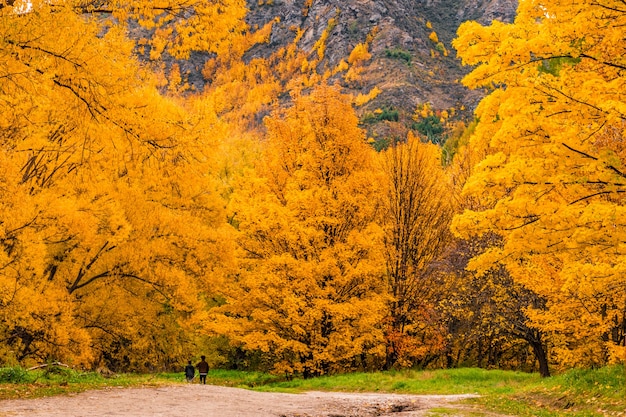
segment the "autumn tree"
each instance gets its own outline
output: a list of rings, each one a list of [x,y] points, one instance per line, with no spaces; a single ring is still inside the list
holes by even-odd
[[[448,341],[445,351],[445,361],[440,362],[449,368],[462,364],[489,368],[538,370],[542,376],[550,376],[546,334],[529,320],[527,309],[546,310],[546,300],[514,280],[504,264],[495,264],[489,269],[479,273],[467,268],[468,261],[481,254],[490,247],[499,246],[501,238],[489,233],[481,238],[459,239],[450,243],[439,265],[439,271],[442,275],[437,282],[443,294],[438,298],[438,308],[441,319],[448,331]]]
[[[207,308],[220,301],[212,296],[230,265],[230,228],[225,227],[224,199],[232,193],[233,172],[242,173],[248,163],[251,134],[247,124],[264,113],[288,84],[304,89],[335,73],[317,74],[316,62],[322,59],[328,30],[312,52],[299,51],[295,43],[269,60],[243,60],[243,53],[251,46],[268,38],[270,25],[253,33],[245,22],[245,1],[74,1],[3,2],[0,8],[0,129],[3,139],[2,205],[11,215],[2,220],[3,261],[1,323],[3,357],[20,361],[59,359],[88,366],[104,365],[116,368],[144,368],[147,363],[170,366],[192,349],[190,337],[206,337],[193,331]],[[164,89],[176,96],[183,88],[183,74],[172,69],[168,81],[152,74],[161,57],[183,59],[198,53],[208,60],[204,72],[209,85],[206,94],[183,101],[162,97]],[[355,65],[367,56],[364,45],[349,65]]]
[[[239,230],[240,263],[239,272],[224,292],[225,304],[219,308],[217,322],[208,327],[228,336],[234,344],[249,352],[257,352],[274,372],[312,376],[364,366],[369,360],[384,356],[382,319],[385,313],[386,300],[381,253],[382,235],[376,223],[376,183],[372,177],[372,149],[366,144],[349,100],[332,87],[321,86],[308,95],[295,97],[293,106],[266,119],[268,138],[263,160],[248,181],[232,198],[233,222]]]
[[[386,367],[390,368],[396,364],[407,366],[424,357],[429,351],[441,349],[444,337],[438,327],[433,296],[433,278],[436,268],[435,262],[449,242],[449,224],[452,216],[451,191],[442,167],[440,150],[436,145],[422,143],[410,134],[406,143],[398,143],[381,153],[380,160],[384,187],[383,192],[383,209],[381,213],[381,223],[384,229],[385,261],[389,291],[392,298],[390,303],[388,325],[386,332],[387,351],[386,356]]]
[[[547,311],[529,308],[526,312],[536,326],[550,335],[554,356],[562,365],[602,364],[623,358],[626,333],[626,283],[622,272],[624,260],[623,239],[624,195],[623,141],[626,109],[624,98],[626,61],[623,38],[626,15],[622,1],[599,1],[520,2],[515,23],[506,24],[495,21],[488,28],[472,22],[463,24],[454,43],[464,63],[477,66],[463,81],[468,87],[493,89],[475,110],[480,122],[469,145],[486,150],[487,155],[477,166],[465,187],[466,196],[482,196],[485,203],[481,209],[468,210],[455,220],[455,231],[464,236],[495,233],[503,237],[503,245],[487,251],[470,263],[472,268],[485,271],[498,262],[504,263],[516,281],[546,299]]]
[[[3,162],[1,203],[6,216],[2,219],[0,328],[3,360],[62,360],[78,365],[144,369],[146,361],[159,367],[178,362],[191,349],[182,329],[206,304],[205,297],[230,251],[218,186],[211,174],[212,160],[193,119],[183,107],[157,93],[156,80],[131,56],[135,45],[124,37],[124,28],[106,25],[106,21],[85,17],[74,2],[30,2],[27,10],[5,7],[0,10],[0,130],[3,140],[0,154]],[[167,339],[177,333],[181,338]]]
[[[324,59],[324,53],[330,32],[336,27],[336,22],[332,19],[311,50],[305,49],[300,45],[305,32],[295,28],[292,41],[285,46],[263,57],[252,57],[232,54],[228,59],[218,56],[208,59],[203,68],[202,73],[207,83],[202,93],[192,99],[205,106],[212,107],[222,121],[229,121],[235,130],[244,128],[248,131],[263,130],[263,118],[270,114],[272,107],[282,102],[288,102],[292,94],[298,94],[314,86],[334,80],[342,79],[348,83],[357,81],[362,70],[362,64],[371,57],[368,51],[374,35],[369,34],[364,42],[356,45],[347,59],[342,61],[331,69]],[[260,43],[269,42],[273,26],[281,21],[277,18],[255,32],[249,33],[239,41],[246,49]],[[362,105],[376,96],[381,90],[374,88],[355,97],[355,104]]]
[[[514,280],[504,263],[497,262],[484,269],[476,270],[468,266],[470,260],[495,247],[500,248],[503,243],[502,237],[492,231],[480,236],[469,236],[464,239],[457,238],[450,241],[439,265],[439,285],[442,294],[438,301],[441,319],[447,327],[449,340],[445,353],[445,367],[457,366],[461,363],[490,367],[525,369],[538,369],[542,376],[549,376],[548,347],[546,333],[537,327],[528,316],[528,309],[546,310],[546,299]],[[488,199],[481,194],[465,194],[461,192],[467,181],[474,174],[476,164],[488,154],[484,147],[468,146],[468,140],[476,127],[471,124],[448,151],[455,156],[445,170],[452,185],[452,197],[456,214],[468,210],[480,211],[490,208]]]
[[[241,0],[222,0],[218,1],[208,0],[165,0],[157,2],[146,0],[119,1],[115,0],[66,0],[54,4],[55,9],[58,4],[72,8],[75,13],[100,17],[113,17],[109,24],[119,25],[133,31],[132,24],[145,29],[140,45],[144,46],[144,52],[152,59],[157,59],[164,53],[176,58],[188,58],[192,52],[207,52],[222,56],[228,56],[232,54],[243,54],[245,43],[241,41],[248,27],[244,19],[247,11],[245,1]]]

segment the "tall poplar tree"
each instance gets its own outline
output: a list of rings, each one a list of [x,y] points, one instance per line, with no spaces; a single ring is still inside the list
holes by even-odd
[[[224,228],[223,206],[211,174],[212,161],[202,140],[212,133],[195,131],[196,123],[185,108],[158,93],[156,78],[132,56],[136,45],[125,37],[126,28],[98,16],[98,11],[84,2],[33,1],[0,7],[0,157],[3,169],[0,173],[0,301],[0,353],[2,361],[37,361],[60,360],[78,366],[108,366],[122,369],[172,366],[191,349],[182,326],[205,305],[202,294],[211,291],[211,279],[219,274],[219,266],[229,255],[228,238]],[[114,3],[107,10],[122,13]]]

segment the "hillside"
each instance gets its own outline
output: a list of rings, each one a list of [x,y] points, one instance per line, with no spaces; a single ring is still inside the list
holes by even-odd
[[[280,17],[280,23],[274,26],[270,43],[256,48],[251,54],[263,56],[293,40],[295,26],[306,32],[299,46],[308,51],[326,28],[330,19],[335,18],[337,22],[329,37],[326,57],[331,67],[347,56],[357,43],[364,41],[368,33],[377,28],[377,33],[371,47],[372,58],[367,68],[364,89],[378,85],[384,92],[382,99],[386,103],[400,106],[430,101],[437,107],[443,108],[452,106],[459,102],[472,102],[471,94],[454,83],[464,72],[450,45],[458,27],[465,20],[476,20],[486,25],[494,19],[509,21],[514,17],[517,0],[489,0],[481,1],[459,0],[409,0],[387,1],[362,0],[358,1],[314,0],[308,10],[304,5],[305,1],[268,0],[264,1],[248,1],[249,12],[248,21],[252,27],[261,26],[276,17]],[[437,50],[429,36],[434,30],[449,53],[447,57]],[[410,54],[410,62],[403,58],[404,53],[394,58],[385,51],[401,51]],[[432,29],[427,28],[427,22],[431,22]],[[437,53],[431,57],[431,49]]]
[[[248,20],[251,27],[260,27],[278,16],[281,22],[274,26],[270,42],[257,47],[249,52],[250,56],[266,56],[295,39],[294,28],[299,28],[305,31],[299,46],[305,50],[310,50],[328,26],[330,19],[334,18],[337,22],[328,39],[325,60],[321,65],[332,67],[349,55],[356,44],[364,41],[369,33],[377,31],[370,48],[372,59],[365,65],[362,80],[346,86],[354,91],[368,91],[376,85],[382,92],[373,102],[360,111],[362,115],[377,108],[393,108],[399,111],[401,121],[408,121],[416,106],[429,101],[434,109],[467,108],[466,117],[480,98],[480,94],[464,88],[458,81],[469,69],[462,67],[450,43],[456,35],[456,30],[463,21],[475,20],[487,25],[493,20],[512,21],[517,5],[517,0],[401,0],[391,1],[369,0],[309,0],[310,6],[306,8],[305,1],[283,0],[248,0],[249,11]],[[428,38],[433,31],[437,34],[440,46]]]
[[[311,51],[326,29],[332,26],[326,42],[325,56],[317,68],[320,73],[335,67],[342,59],[346,59],[357,44],[364,42],[369,35],[374,34],[369,51],[373,57],[364,64],[361,79],[350,83],[342,82],[345,90],[354,93],[367,92],[376,86],[382,91],[376,99],[357,110],[361,118],[365,119],[378,109],[390,109],[398,114],[399,125],[393,126],[383,123],[365,123],[371,136],[382,138],[403,133],[412,123],[411,117],[417,106],[429,102],[434,110],[456,109],[456,117],[466,119],[471,117],[473,109],[482,95],[478,92],[466,89],[458,82],[470,68],[463,68],[451,45],[460,23],[472,19],[488,25],[494,19],[508,22],[513,20],[518,0],[397,0],[393,1],[365,0],[247,0],[247,21],[253,31],[278,18],[278,23],[274,24],[269,42],[257,45],[247,53],[246,59],[261,57],[265,58],[294,41],[298,29],[304,33],[297,46],[305,51]],[[209,54],[194,54],[187,62],[178,62],[188,82],[196,91],[202,89],[205,82],[201,72]],[[433,32],[437,35],[437,43],[430,38]],[[142,32],[135,36],[139,38],[146,35]]]

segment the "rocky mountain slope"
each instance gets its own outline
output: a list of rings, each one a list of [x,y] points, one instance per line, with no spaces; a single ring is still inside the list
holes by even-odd
[[[343,88],[354,93],[366,93],[375,87],[382,91],[375,99],[357,110],[362,120],[370,120],[364,126],[375,140],[396,136],[403,136],[412,125],[412,116],[417,106],[428,102],[435,111],[455,109],[455,118],[468,119],[483,93],[466,89],[459,81],[471,68],[462,67],[451,44],[461,23],[470,19],[488,25],[495,19],[506,22],[514,20],[518,0],[247,0],[248,13],[247,20],[253,30],[275,20],[269,42],[257,45],[247,53],[247,58],[268,57],[280,48],[292,43],[299,28],[303,34],[297,46],[305,51],[312,51],[315,44],[330,26],[324,58],[317,68],[319,73],[335,67],[342,59],[346,59],[357,44],[362,43],[370,36],[369,50],[371,58],[365,61],[359,82],[343,82]],[[194,91],[202,90],[206,81],[201,73],[205,62],[210,57],[206,54],[195,54],[185,62],[177,61],[187,81]],[[379,117],[381,109],[389,111],[395,123],[387,123]],[[146,35],[140,30],[133,37],[140,38]]]
[[[264,56],[294,40],[294,26],[305,31],[299,45],[306,50],[310,50],[328,26],[331,19],[336,21],[327,41],[326,62],[330,68],[347,57],[356,44],[364,41],[369,33],[376,32],[370,47],[372,58],[366,63],[363,78],[357,85],[348,85],[352,89],[366,91],[376,86],[383,92],[361,112],[371,111],[375,108],[391,108],[399,110],[400,118],[408,120],[418,104],[430,102],[435,110],[466,107],[468,114],[480,98],[480,92],[470,92],[458,82],[469,69],[462,67],[450,44],[460,24],[467,20],[475,20],[487,25],[494,19],[509,22],[513,20],[517,6],[517,0],[396,0],[392,1],[370,0],[248,0],[249,13],[248,20],[252,27],[259,27],[276,17],[280,17],[280,22],[274,26],[270,42],[256,47],[250,52],[250,56]],[[437,41],[432,41],[432,31],[437,34]]]

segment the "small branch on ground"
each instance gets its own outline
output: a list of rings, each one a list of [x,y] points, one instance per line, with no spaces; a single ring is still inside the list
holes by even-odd
[[[57,361],[51,363],[34,366],[27,369],[27,371],[30,371],[38,369],[45,368],[51,366],[59,366],[68,368],[72,368],[68,365]]]

